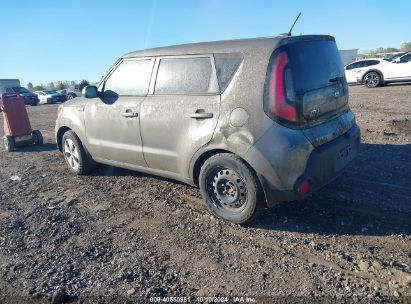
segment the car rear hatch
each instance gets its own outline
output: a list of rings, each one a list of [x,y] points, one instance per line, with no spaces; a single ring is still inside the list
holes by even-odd
[[[264,109],[268,116],[281,124],[291,128],[302,129],[313,145],[318,146],[337,137],[350,129],[355,122],[354,115],[349,111],[348,102],[348,87],[345,77],[343,65],[334,38],[330,36],[296,36],[282,39],[272,55],[268,66],[266,79],[264,99]]]

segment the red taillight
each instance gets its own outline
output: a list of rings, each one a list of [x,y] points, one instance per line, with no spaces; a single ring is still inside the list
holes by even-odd
[[[272,113],[281,118],[289,121],[296,122],[297,120],[297,115],[295,107],[288,104],[286,100],[285,87],[284,83],[285,81],[285,69],[288,63],[288,55],[284,52],[280,52],[277,56],[272,66],[269,85],[268,91],[269,105],[269,109]]]

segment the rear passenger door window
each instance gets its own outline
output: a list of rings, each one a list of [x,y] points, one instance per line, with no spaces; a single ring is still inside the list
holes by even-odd
[[[154,94],[161,95],[173,94],[180,95],[178,94],[184,95],[207,94],[218,93],[219,90],[215,75],[214,69],[211,61],[211,57],[189,57],[185,58],[161,58],[159,62]]]
[[[107,79],[104,88],[104,93],[108,95],[129,96],[142,96],[147,94],[152,70],[152,59],[143,59],[141,60],[126,60],[121,62]]]
[[[367,62],[367,66],[371,66],[376,65],[380,63],[378,60],[370,60],[368,61]]]

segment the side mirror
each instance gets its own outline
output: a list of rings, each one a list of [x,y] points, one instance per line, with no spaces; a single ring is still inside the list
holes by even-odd
[[[96,86],[85,86],[82,91],[82,95],[86,98],[96,98],[98,94],[98,90]]]
[[[394,63],[400,63],[400,58],[396,58],[393,62]]]

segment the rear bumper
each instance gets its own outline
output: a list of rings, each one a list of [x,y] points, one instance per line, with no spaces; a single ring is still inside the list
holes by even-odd
[[[278,171],[279,166],[272,165],[272,171],[276,171],[277,181],[272,179],[266,174],[267,167],[264,172],[256,170],[262,185],[266,198],[267,206],[271,207],[280,202],[291,201],[300,199],[324,186],[336,178],[351,161],[357,156],[360,144],[360,130],[358,126],[354,125],[345,133],[331,141],[317,147],[308,150],[296,148],[299,154],[293,154],[292,149],[288,152],[293,156],[286,159],[281,159],[288,163],[281,166],[289,170]],[[310,185],[310,189],[308,193],[304,195],[299,193],[298,188],[302,181],[309,181]],[[293,163],[300,163],[296,168]],[[301,164],[301,158],[305,163]],[[275,160],[269,163],[275,164]]]
[[[304,175],[312,181],[313,190],[316,190],[322,187],[331,181],[340,174],[343,170],[358,154],[360,143],[360,128],[355,124],[350,130],[339,137],[330,142],[316,148],[312,152],[308,160],[306,169]]]

